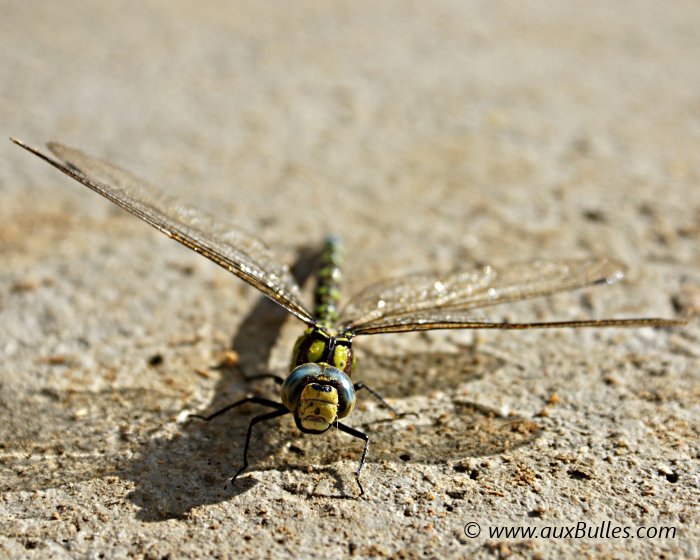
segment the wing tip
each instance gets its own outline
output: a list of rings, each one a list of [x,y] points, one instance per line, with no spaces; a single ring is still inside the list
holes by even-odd
[[[30,147],[20,139],[11,136],[9,139],[11,142],[21,147],[26,149],[30,149]]]
[[[49,155],[38,148],[32,146],[14,137],[9,137],[10,141],[31,153],[60,169],[63,165]],[[46,145],[55,157],[63,159],[61,157],[54,148],[58,144],[51,142]]]
[[[40,157],[45,157],[38,148],[33,147],[19,139],[14,137],[9,137],[10,141],[24,149]]]

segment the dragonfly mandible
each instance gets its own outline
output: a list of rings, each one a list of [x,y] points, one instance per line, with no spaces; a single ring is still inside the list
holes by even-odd
[[[370,439],[367,434],[340,421],[353,411],[358,390],[366,390],[397,416],[398,412],[377,393],[364,384],[350,381],[356,363],[351,342],[356,336],[440,329],[524,329],[570,327],[669,327],[685,324],[685,319],[645,318],[571,320],[517,323],[487,321],[475,314],[474,309],[601,284],[610,284],[624,278],[625,266],[617,260],[606,258],[555,260],[537,260],[512,264],[501,268],[486,266],[476,270],[458,271],[445,274],[420,273],[385,280],[367,286],[340,308],[340,247],[337,238],[329,236],[324,245],[315,293],[315,305],[313,311],[304,304],[300,289],[290,272],[259,239],[215,220],[208,214],[168,196],[129,173],[107,162],[58,143],[47,144],[52,156],[11,137],[13,142],[178,242],[204,256],[247,282],[308,326],[294,346],[290,373],[287,377],[271,376],[281,385],[280,402],[257,396],[246,397],[208,416],[195,416],[208,421],[245,403],[254,403],[273,410],[250,419],[243,454],[243,465],[232,478],[233,483],[248,466],[248,453],[253,427],[259,423],[290,414],[301,431],[308,434],[321,434],[333,428],[363,441],[364,445],[355,477],[361,495],[365,492],[359,479],[367,457]]]

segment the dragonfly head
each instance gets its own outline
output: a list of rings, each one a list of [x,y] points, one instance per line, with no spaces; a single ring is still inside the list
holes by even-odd
[[[281,392],[282,401],[286,408],[294,413],[295,422],[302,432],[316,434],[322,433],[329,429],[337,419],[347,416],[353,409],[355,404],[355,394],[352,382],[344,372],[337,368],[324,363],[308,363],[296,367],[284,381]]]

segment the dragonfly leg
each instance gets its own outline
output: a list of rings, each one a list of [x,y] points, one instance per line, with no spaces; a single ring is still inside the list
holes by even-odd
[[[356,392],[362,389],[366,390],[384,406],[392,412],[396,417],[400,417],[400,413],[391,405],[378,393],[363,383],[359,382],[354,384],[354,388]]]
[[[255,424],[273,419],[292,412],[282,406],[280,409],[264,414],[252,418],[249,424],[244,448],[243,461],[243,465],[234,475],[231,479],[231,484],[233,485],[238,477],[248,466],[248,454],[249,446],[252,434],[252,429]],[[279,403],[274,403],[275,405],[279,405]]]
[[[339,430],[356,438],[364,440],[364,448],[361,457],[359,466],[355,474],[356,481],[360,491],[360,497],[364,494],[364,490],[360,480],[360,474],[365,464],[369,446],[369,435],[341,423],[337,421],[337,426]]]
[[[411,415],[418,416],[414,413],[400,413],[391,405],[377,392],[361,382],[359,382],[353,385],[356,392],[362,389],[366,390],[384,406],[393,413],[396,418],[402,418],[406,416]]]
[[[196,414],[191,414],[187,417],[193,418],[197,418],[204,421],[210,421],[216,417],[222,415],[230,410],[246,403],[251,403],[258,404],[272,408],[282,409],[286,412],[288,412],[282,403],[280,403],[258,396],[250,396],[235,402],[207,416]]]

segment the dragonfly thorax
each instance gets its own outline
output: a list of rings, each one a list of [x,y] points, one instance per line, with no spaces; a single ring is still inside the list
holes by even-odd
[[[318,326],[314,326],[309,328],[300,336],[295,345],[293,352],[291,364],[292,369],[303,364],[312,363],[327,364],[336,368],[350,376],[355,362],[351,342],[351,335],[344,333],[336,334]]]

